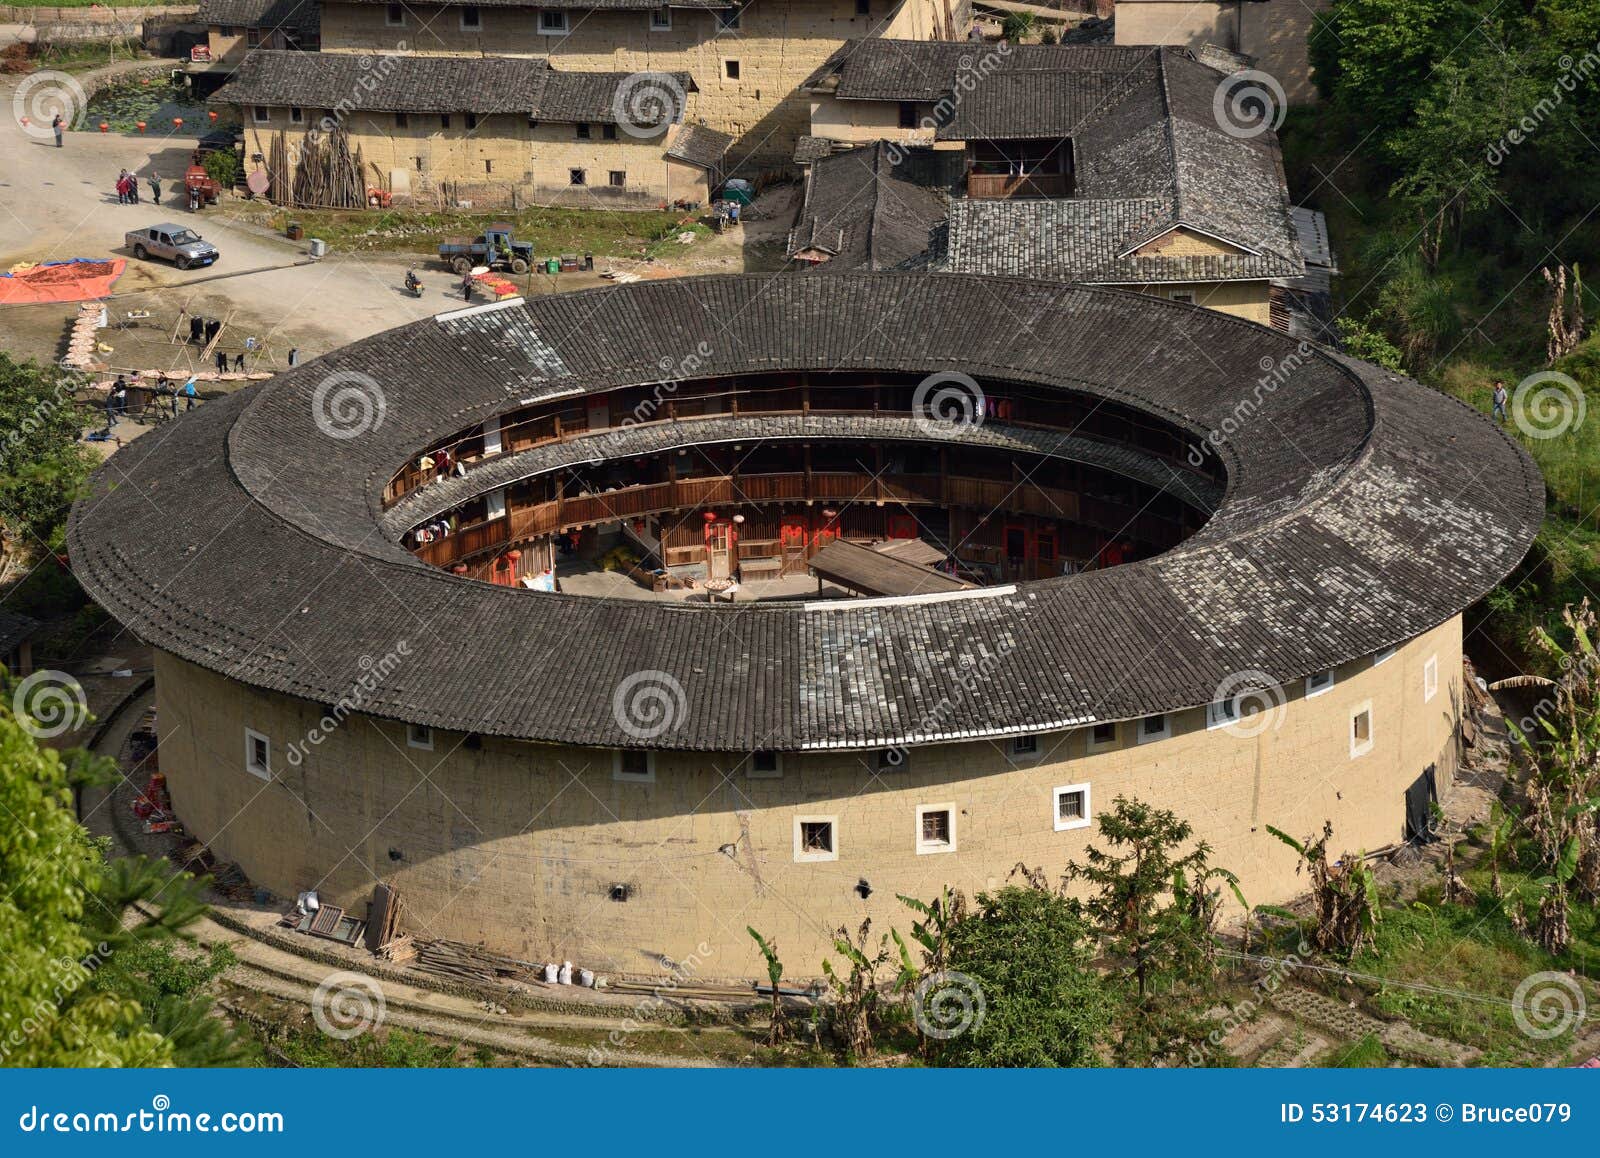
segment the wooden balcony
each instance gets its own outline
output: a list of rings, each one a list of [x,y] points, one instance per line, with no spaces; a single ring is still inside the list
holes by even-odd
[[[1027,175],[969,173],[967,180],[968,197],[987,199],[1052,198],[1069,196],[1072,190],[1069,175],[1042,173]]]

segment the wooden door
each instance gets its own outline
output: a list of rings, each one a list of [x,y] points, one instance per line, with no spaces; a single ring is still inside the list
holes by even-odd
[[[783,559],[782,574],[786,575],[803,573],[806,569],[807,551],[807,526],[805,520],[800,518],[785,518],[780,525],[780,539]]]
[[[730,578],[732,574],[732,559],[733,537],[731,523],[719,521],[707,524],[705,535],[705,542],[707,553],[708,579]]]

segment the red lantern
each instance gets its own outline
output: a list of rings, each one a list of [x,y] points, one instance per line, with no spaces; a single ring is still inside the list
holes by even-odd
[[[208,116],[214,123],[218,118],[218,113],[214,110],[208,110]]]
[[[703,520],[708,523],[715,522],[718,517],[715,512],[708,511],[703,513]]]
[[[146,131],[147,123],[141,120],[136,123],[138,131],[142,134]]]
[[[173,123],[176,128],[181,128],[184,122],[182,117],[173,117]]]
[[[99,122],[99,131],[106,133],[109,129],[109,125],[106,121]]]

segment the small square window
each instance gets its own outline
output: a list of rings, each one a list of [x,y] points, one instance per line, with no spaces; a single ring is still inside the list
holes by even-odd
[[[953,804],[942,804],[931,806],[918,806],[916,810],[917,835],[916,852],[920,854],[951,852],[956,850],[955,808]]]
[[[252,118],[255,123],[270,123],[271,116],[268,108],[261,106],[252,106]]]
[[[1057,787],[1053,790],[1054,812],[1054,830],[1062,831],[1087,827],[1090,822],[1090,787],[1087,783]]]
[[[1171,737],[1171,717],[1166,714],[1159,714],[1144,717],[1139,721],[1138,740],[1141,744],[1165,739]]]
[[[909,754],[906,749],[897,747],[878,750],[875,754],[874,763],[875,770],[880,773],[889,772],[898,772],[906,770],[909,765]]]
[[[1194,295],[1192,292],[1180,291],[1173,291],[1169,296],[1172,301],[1181,303],[1190,304],[1194,304]]]
[[[246,42],[248,47],[259,47],[262,41],[261,29],[255,28],[250,28],[246,30]]]
[[[478,6],[472,5],[465,5],[460,8],[460,29],[464,31],[480,31],[482,27],[480,10]]]
[[[1356,709],[1351,715],[1350,736],[1350,756],[1354,758],[1364,755],[1371,750],[1373,743],[1372,709],[1370,700]]]
[[[572,186],[582,186],[586,185],[586,170],[579,168],[569,169],[569,184]]]
[[[917,107],[914,102],[900,102],[898,108],[898,128],[905,130],[915,129],[918,125]]]
[[[1377,666],[1385,662],[1396,654],[1397,647],[1389,647],[1375,653],[1372,658],[1372,662],[1373,666]]]
[[[270,741],[267,736],[250,728],[245,728],[245,766],[247,772],[264,780],[272,779],[270,751]]]
[[[303,108],[291,106],[289,110],[289,120],[291,124],[302,124],[304,120]]]
[[[780,753],[768,750],[753,752],[747,763],[747,776],[751,778],[782,778],[782,766]]]
[[[586,123],[579,123],[575,125],[575,135],[576,139],[591,139],[591,126]]]
[[[1432,656],[1424,663],[1423,679],[1424,702],[1431,702],[1438,690],[1438,663],[1437,656]]]
[[[1207,730],[1227,727],[1237,722],[1239,718],[1239,697],[1235,696],[1226,700],[1216,701],[1207,706]]]
[[[616,754],[613,772],[613,779],[618,781],[653,782],[655,778],[654,753],[646,751],[632,750],[618,750]]]
[[[396,128],[404,128],[408,127],[408,114],[403,112],[396,112],[394,115],[394,124]]]
[[[1011,741],[1010,751],[1013,757],[1030,757],[1039,755],[1039,739],[1037,735],[1030,734],[1016,737]]]
[[[720,28],[725,30],[739,28],[741,15],[740,8],[721,9],[717,10],[717,17]]]
[[[794,858],[796,862],[816,862],[837,860],[836,818],[831,816],[804,816],[794,818]]]
[[[857,15],[870,15],[870,0],[856,0],[855,9]]]
[[[737,80],[741,78],[741,65],[739,60],[726,60],[724,63],[726,79]]]
[[[568,30],[568,18],[566,10],[548,10],[541,10],[539,15],[538,26],[540,32],[546,34],[565,34]]]
[[[608,172],[608,184],[613,187],[626,187],[626,172],[613,170]]]
[[[1089,752],[1103,751],[1115,746],[1117,741],[1117,726],[1115,722],[1095,723],[1089,731],[1087,743]]]
[[[492,166],[493,164],[492,159],[484,159],[484,169],[486,174],[492,174],[493,170]]]
[[[385,24],[389,27],[404,27],[406,23],[406,15],[404,5],[396,3],[386,4],[385,15]]]
[[[451,126],[451,118],[450,114],[446,113],[440,115],[440,127],[443,129],[449,129]]]
[[[469,130],[476,130],[478,123],[477,113],[472,112],[468,112],[464,114],[465,127]]]
[[[432,732],[429,726],[415,724],[407,724],[407,743],[409,747],[424,750],[432,750],[434,745]]]
[[[609,140],[614,140],[618,139],[618,130],[616,125],[608,123],[602,125],[602,139]]]
[[[1331,670],[1314,674],[1306,678],[1305,693],[1307,698],[1326,693],[1334,687],[1335,681],[1334,674]]]
[[[659,31],[670,30],[672,26],[671,8],[663,6],[652,11],[650,15],[649,27],[651,31]]]

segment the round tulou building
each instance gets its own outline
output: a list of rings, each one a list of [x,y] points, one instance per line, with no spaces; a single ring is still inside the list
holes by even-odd
[[[816,973],[839,926],[905,924],[897,895],[1000,887],[1018,863],[1055,875],[1096,839],[1095,816],[1126,794],[1187,818],[1256,904],[1296,893],[1295,859],[1266,826],[1305,835],[1331,820],[1340,849],[1395,843],[1453,780],[1462,715],[1462,612],[1517,566],[1541,521],[1544,486],[1527,454],[1474,411],[1414,381],[1219,313],[1129,292],[947,274],[687,278],[466,309],[379,334],[202,409],[117,454],[73,514],[73,568],[97,601],[155,648],[162,767],[183,824],[257,883],[287,897],[308,888],[356,913],[380,878],[400,889],[412,931],[628,975],[691,959],[706,978],[759,973],[748,925],[775,939],[792,976]]]

